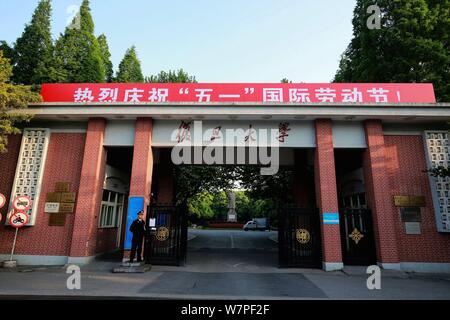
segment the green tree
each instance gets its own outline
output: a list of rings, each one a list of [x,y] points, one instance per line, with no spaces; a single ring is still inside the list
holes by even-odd
[[[354,11],[353,24],[354,34],[350,44],[342,56],[334,82],[430,82],[434,84],[437,101],[450,101],[450,51],[449,44],[450,22],[450,0],[358,0]],[[371,5],[378,5],[381,11],[381,28],[369,29],[366,24],[372,13],[367,13],[367,8]]]
[[[20,133],[20,129],[15,126],[18,122],[29,121],[31,117],[15,113],[14,110],[25,108],[27,107],[28,103],[41,101],[40,95],[32,92],[29,86],[14,85],[10,83],[10,81],[12,74],[12,67],[9,59],[3,57],[3,51],[0,50],[0,153],[3,153],[7,151],[8,135]]]
[[[195,218],[199,220],[206,220],[210,219],[214,217],[214,211],[212,208],[213,201],[214,199],[214,195],[210,193],[205,191],[206,192],[201,192],[192,197],[188,201],[188,211],[190,216]]]
[[[14,56],[13,61],[14,63],[12,80],[16,83],[29,85],[32,84],[40,84],[44,82],[53,82],[61,80],[61,74],[57,71],[57,67],[53,58],[54,48],[51,36],[51,13],[52,9],[50,0],[41,0],[35,10],[30,23],[26,25],[23,33],[16,41],[14,47]]]
[[[103,34],[98,37],[97,41],[98,41],[101,54],[105,72],[105,81],[109,83],[110,82],[112,82],[114,73],[113,70],[113,65],[110,59],[111,55],[107,41],[107,37]]]
[[[5,41],[0,41],[0,50],[3,51],[3,55],[4,57],[9,59],[11,64],[14,66],[14,61],[15,55],[14,48],[13,48]]]
[[[137,56],[136,50],[135,46],[133,46],[127,50],[124,57],[120,63],[116,78],[115,79],[116,82],[125,83],[144,83],[144,77],[141,68],[141,64]]]
[[[56,43],[56,58],[58,62],[64,66],[65,76],[64,82],[105,82],[105,69],[101,51],[98,41],[94,34],[94,25],[89,6],[89,0],[83,0],[79,13],[74,19],[71,25],[67,27]]]
[[[146,83],[195,83],[197,82],[195,76],[191,76],[186,72],[182,69],[178,69],[180,70],[169,70],[168,72],[162,71],[159,74],[155,75],[151,75],[150,77],[146,77],[145,80]]]
[[[292,81],[287,78],[284,78],[279,82],[284,83],[292,83]]]

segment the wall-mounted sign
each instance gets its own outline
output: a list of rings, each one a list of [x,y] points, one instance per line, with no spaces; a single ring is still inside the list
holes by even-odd
[[[73,203],[60,203],[59,212],[62,213],[72,213],[74,212],[74,208],[75,204]]]
[[[421,212],[420,207],[402,207],[400,208],[401,220],[403,222],[421,222]]]
[[[49,216],[49,226],[63,226],[65,225],[66,215],[65,213],[54,213]]]
[[[31,206],[32,202],[29,196],[18,196],[14,198],[12,204],[14,209],[18,211],[27,211]]]
[[[400,207],[425,207],[425,197],[423,196],[394,196],[394,202],[395,206]]]
[[[405,222],[405,230],[406,234],[411,235],[420,235],[421,233],[421,223],[419,222]]]
[[[44,212],[47,213],[58,213],[60,208],[60,203],[58,202],[46,202],[44,208]]]
[[[28,223],[29,217],[25,212],[14,212],[10,217],[9,222],[10,226],[16,228],[20,228],[24,226]]]
[[[70,192],[70,183],[68,182],[57,182],[55,186],[55,191],[58,192]]]
[[[74,203],[76,198],[76,193],[72,192],[63,192],[65,193],[61,193],[61,198],[60,202],[65,203]]]
[[[339,223],[339,213],[323,213],[323,223],[325,224],[334,225],[338,225]]]
[[[57,203],[61,202],[61,193],[57,192],[46,193],[46,202],[52,202]]]
[[[200,83],[163,83],[133,84],[117,83],[99,84],[87,83],[75,84],[43,84],[41,92],[44,102],[73,102],[88,103],[95,102],[108,104],[117,102],[128,103],[194,102],[198,103],[219,102],[231,103],[236,102],[306,103],[387,103],[391,104],[406,103],[435,103],[436,101],[432,84],[410,83],[406,84],[392,83],[316,83],[312,84],[298,83]]]

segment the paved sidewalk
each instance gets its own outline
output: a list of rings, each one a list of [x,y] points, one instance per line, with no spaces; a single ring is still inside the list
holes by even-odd
[[[184,267],[173,267],[153,266],[152,271],[142,274],[114,274],[110,272],[119,263],[107,261],[97,261],[82,267],[81,290],[67,290],[66,283],[68,276],[64,267],[20,267],[14,270],[0,269],[0,298],[15,297],[89,297],[157,298],[206,299],[358,299],[450,299],[450,274],[416,274],[382,270],[381,290],[368,290],[366,286],[367,276],[363,267],[346,268],[343,272],[328,272],[312,269],[280,269],[268,266],[258,269],[252,269],[247,263],[223,266],[223,270],[217,269],[213,270],[214,262],[202,267],[195,264],[195,253],[191,253],[191,264]],[[209,256],[211,261],[231,261],[236,258],[225,253],[216,253]]]

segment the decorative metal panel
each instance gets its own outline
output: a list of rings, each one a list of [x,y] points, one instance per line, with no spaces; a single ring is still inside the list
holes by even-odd
[[[432,177],[430,178],[434,204],[438,231],[443,232],[450,232],[450,178],[436,177]],[[449,131],[426,131],[425,136],[429,168],[433,168],[441,166],[448,168],[450,165],[450,154]]]
[[[16,196],[25,195],[30,197],[32,201],[32,207],[28,210],[29,218],[28,226],[34,225],[36,220],[37,209],[44,170],[50,134],[50,129],[34,128],[23,129],[23,133],[21,145],[11,197],[11,202]]]

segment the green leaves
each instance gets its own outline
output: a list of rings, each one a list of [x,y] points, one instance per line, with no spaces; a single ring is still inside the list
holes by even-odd
[[[396,0],[392,1],[384,0],[358,0],[354,13],[353,23],[354,31],[354,36],[350,44],[341,58],[339,68],[333,81],[338,82],[433,82],[437,101],[450,101],[450,51],[449,44],[450,22],[450,0]],[[371,30],[366,27],[366,22],[369,16],[366,12],[367,7],[373,4],[379,5],[382,13],[382,28]]]
[[[195,83],[197,82],[195,76],[191,76],[186,72],[182,69],[178,69],[180,70],[169,70],[168,72],[162,71],[159,74],[155,75],[151,75],[150,77],[146,77],[145,80],[146,83]]]
[[[13,74],[13,80],[15,83],[28,85],[37,83],[48,82],[54,82],[60,80],[56,73],[52,71],[56,68],[53,58],[53,51],[54,49],[51,36],[51,5],[50,0],[41,0],[38,5],[34,13],[30,24],[26,25],[25,29],[21,36],[17,40],[14,46],[14,51],[8,55],[13,55],[14,67]]]
[[[26,108],[29,103],[36,102],[40,102],[41,98],[39,94],[32,92],[29,86],[12,85],[10,82],[12,67],[9,59],[3,57],[3,51],[0,50],[0,153],[5,153],[7,150],[8,135],[20,133],[20,130],[14,125],[18,122],[24,121],[28,121],[32,118],[29,116],[23,115],[12,112],[16,109]]]
[[[141,69],[141,65],[139,60],[138,60],[135,47],[133,46],[127,50],[124,57],[120,63],[115,82],[124,83],[144,83],[144,77]]]

